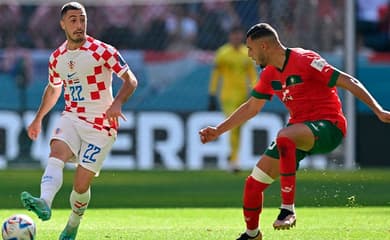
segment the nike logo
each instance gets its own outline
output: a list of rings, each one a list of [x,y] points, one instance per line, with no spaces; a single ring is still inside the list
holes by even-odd
[[[77,72],[75,72],[71,74],[67,74],[67,78],[69,79],[73,77],[76,73]]]

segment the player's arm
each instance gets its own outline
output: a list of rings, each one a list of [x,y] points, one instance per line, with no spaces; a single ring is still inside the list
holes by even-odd
[[[134,92],[137,86],[138,82],[135,76],[131,70],[128,70],[120,76],[123,82],[121,87],[116,95],[112,104],[106,111],[106,117],[114,126],[118,126],[118,117],[120,117],[125,120],[126,120],[125,116],[123,115],[121,110],[122,106]]]
[[[58,100],[60,96],[62,91],[62,87],[54,87],[49,84],[48,84],[45,89],[42,98],[40,106],[36,114],[34,119],[27,129],[28,135],[32,140],[35,140],[38,136],[41,130],[41,126],[42,122],[43,119],[46,115],[54,106]]]
[[[340,87],[349,91],[356,97],[368,106],[378,117],[381,121],[385,122],[390,123],[390,112],[383,109],[381,106],[369,92],[360,81],[353,77],[343,72],[339,72],[341,73],[337,79],[336,86]]]
[[[226,119],[217,126],[215,127],[207,127],[203,129],[199,132],[202,143],[206,143],[215,140],[219,136],[229,130],[233,128],[242,124],[253,117],[259,112],[260,112],[264,105],[267,100],[263,99],[259,99],[254,97],[250,97],[249,99],[238,108]]]

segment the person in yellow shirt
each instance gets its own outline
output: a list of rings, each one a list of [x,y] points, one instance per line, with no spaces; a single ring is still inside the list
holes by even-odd
[[[257,73],[254,62],[247,56],[247,48],[243,43],[244,31],[238,26],[234,26],[229,33],[229,41],[217,49],[209,86],[209,96],[210,94],[208,110],[212,111],[217,110],[217,97],[219,101],[221,109],[226,116],[228,116],[247,99],[250,90],[257,80]],[[239,146],[240,128],[238,127],[231,131],[230,136],[230,146],[231,150],[229,162],[231,170],[235,172],[239,171],[238,160]]]

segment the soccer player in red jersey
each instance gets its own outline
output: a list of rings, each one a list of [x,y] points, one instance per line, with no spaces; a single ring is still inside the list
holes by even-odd
[[[28,128],[28,135],[32,140],[36,140],[40,132],[43,118],[54,106],[63,91],[65,103],[65,108],[58,122],[50,141],[50,154],[41,182],[41,197],[33,197],[29,192],[22,192],[21,200],[25,208],[34,212],[43,220],[49,220],[51,216],[51,206],[56,194],[62,186],[64,165],[68,162],[77,163],[72,191],[69,198],[72,210],[67,223],[59,238],[61,240],[75,240],[82,216],[87,208],[91,198],[90,187],[94,176],[98,174],[116,138],[119,118],[126,119],[121,110],[122,106],[135,90],[137,86],[137,79],[119,53],[113,46],[95,39],[87,34],[87,15],[84,6],[76,2],[65,3],[61,10],[61,17],[60,24],[66,36],[66,41],[62,44],[50,55],[48,83],[44,91],[41,104],[34,119]],[[114,98],[112,94],[112,76],[114,72],[124,82]]]
[[[282,45],[274,28],[265,23],[260,23],[253,26],[248,30],[246,42],[249,56],[259,65],[263,68],[258,83],[254,86],[250,98],[239,107],[225,120],[215,127],[210,126],[200,130],[200,138],[203,144],[212,141],[225,132],[245,122],[260,112],[267,100],[276,95],[288,109],[290,116],[287,126],[279,131],[274,142],[267,148],[246,180],[243,197],[243,213],[246,224],[246,231],[236,240],[245,240],[250,239],[261,240],[262,236],[259,226],[259,216],[262,210],[264,190],[280,175],[282,204],[280,213],[273,224],[274,229],[288,229],[294,226],[296,222],[296,216],[294,207],[295,187],[295,175],[298,164],[306,155],[320,153],[329,153],[339,145],[346,133],[347,125],[342,110],[342,106],[338,96],[336,86],[349,91],[368,106],[382,122],[390,123],[390,112],[383,109],[375,99],[357,79],[337,69],[328,63],[318,54],[312,51],[299,48],[287,48]]]

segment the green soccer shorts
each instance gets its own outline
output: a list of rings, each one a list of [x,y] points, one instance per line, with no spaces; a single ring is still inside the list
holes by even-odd
[[[321,154],[328,153],[332,151],[338,146],[339,146],[343,139],[343,135],[342,131],[331,122],[327,120],[321,120],[317,121],[305,122],[303,123],[308,126],[311,130],[315,136],[315,140],[313,148],[309,151],[305,151],[297,149],[296,153],[297,169],[300,161],[308,155],[317,154]],[[273,141],[270,145],[265,151],[264,154],[273,158],[279,159],[279,152],[277,146],[276,141]]]

